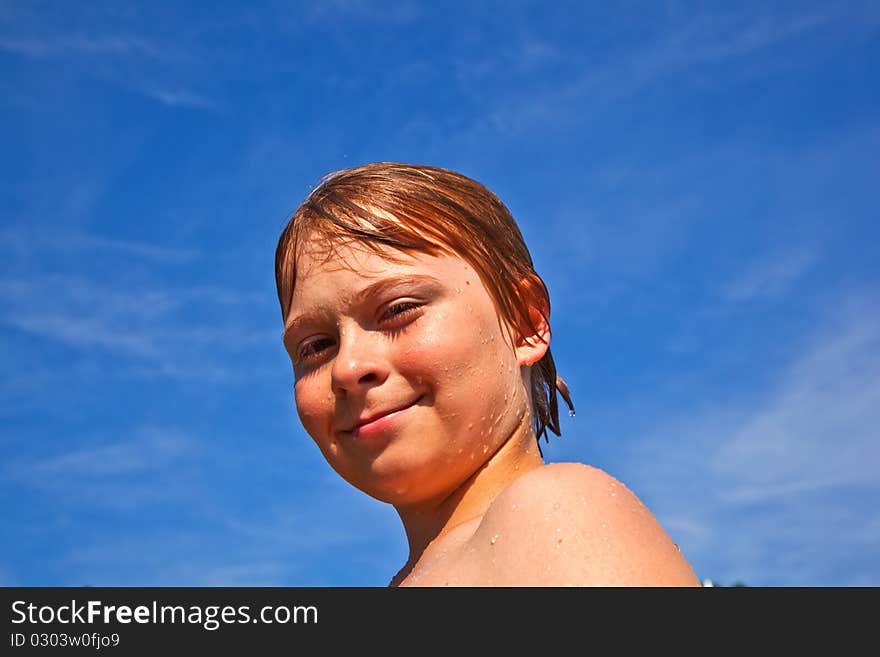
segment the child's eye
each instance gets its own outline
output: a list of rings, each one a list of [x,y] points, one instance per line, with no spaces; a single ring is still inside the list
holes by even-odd
[[[395,320],[411,314],[420,308],[420,304],[412,301],[404,301],[402,302],[397,302],[389,306],[385,311],[382,317],[382,320]]]
[[[302,343],[297,351],[297,356],[299,363],[319,356],[324,351],[332,347],[333,341],[328,338],[318,338]]]

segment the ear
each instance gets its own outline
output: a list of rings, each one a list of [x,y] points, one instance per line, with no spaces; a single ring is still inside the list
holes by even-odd
[[[546,288],[541,280],[536,277],[530,277],[523,282],[522,288],[523,296],[528,309],[528,321],[522,321],[519,330],[521,336],[516,342],[515,349],[519,366],[531,366],[538,362],[546,353],[549,348],[551,334],[548,320],[549,312],[549,301]]]

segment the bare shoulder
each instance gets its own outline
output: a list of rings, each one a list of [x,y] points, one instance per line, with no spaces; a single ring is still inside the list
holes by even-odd
[[[699,586],[699,581],[680,551],[653,515],[631,490],[615,478],[602,470],[579,463],[556,463],[543,466],[518,477],[495,499],[473,537],[474,551],[493,583],[501,585],[648,586]]]

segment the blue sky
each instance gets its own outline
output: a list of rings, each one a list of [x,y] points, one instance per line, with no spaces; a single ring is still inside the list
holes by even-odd
[[[878,267],[880,140],[880,4],[868,2],[443,3],[337,0],[305,3],[0,3],[0,358],[0,504],[0,585],[182,586],[187,585],[384,586],[407,557],[404,535],[394,510],[347,486],[332,472],[297,422],[273,279],[273,247],[288,217],[324,172],[370,161],[392,160],[445,166],[474,177],[496,191],[518,219],[552,297],[553,350],[578,411],[544,450],[547,461],[582,461],[606,469],[636,492],[680,545],[701,579],[765,586],[880,586],[880,271]]]

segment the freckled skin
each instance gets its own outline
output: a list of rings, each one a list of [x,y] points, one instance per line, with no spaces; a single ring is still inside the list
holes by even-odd
[[[349,482],[375,498],[400,506],[431,504],[450,495],[527,423],[529,403],[517,354],[499,325],[494,304],[475,271],[459,257],[403,256],[403,262],[392,262],[364,249],[342,247],[340,256],[327,260],[324,252],[307,249],[300,259],[291,316],[324,311],[323,318],[288,337],[286,344],[295,359],[297,344],[318,334],[333,343],[318,360],[294,367],[297,410],[303,424],[333,468]],[[341,431],[361,416],[418,400],[393,427],[375,440],[359,441]],[[397,286],[389,293],[354,302],[355,294],[375,281],[415,274],[432,277],[439,283],[426,286]],[[402,322],[383,324],[378,320],[385,305],[398,300],[419,302],[418,313]]]
[[[335,471],[363,492],[393,505],[401,517],[410,547],[409,560],[392,580],[391,586],[496,585],[700,585],[693,572],[654,518],[627,488],[601,471],[579,464],[544,464],[534,438],[529,397],[531,365],[544,356],[550,336],[546,324],[538,322],[538,334],[516,342],[500,323],[492,298],[471,266],[458,257],[394,252],[392,260],[360,246],[337,246],[330,255],[318,244],[308,243],[297,261],[297,281],[290,313],[285,320],[285,345],[294,364],[296,407],[302,424]],[[403,410],[355,429],[359,422],[397,409]]]

